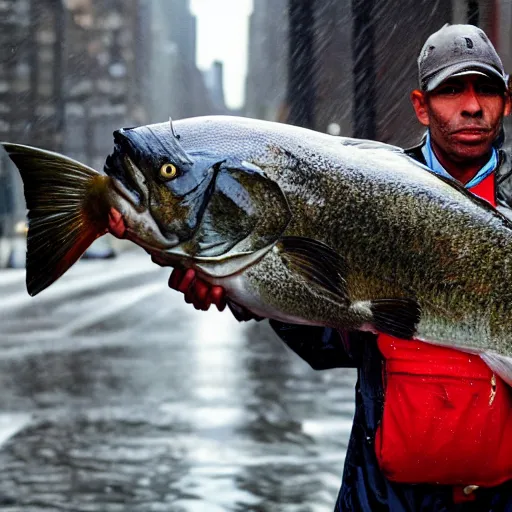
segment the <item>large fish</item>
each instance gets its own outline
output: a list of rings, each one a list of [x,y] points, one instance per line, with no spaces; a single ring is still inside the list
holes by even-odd
[[[29,215],[27,285],[30,295],[36,295],[62,275],[97,237],[108,231],[142,246],[161,265],[192,267],[207,281],[224,287],[231,302],[251,310],[256,315],[295,323],[367,330],[449,346],[480,355],[492,369],[512,385],[512,224],[501,213],[451,180],[439,177],[405,155],[401,149],[381,143],[336,137],[286,125],[241,118],[213,116],[119,130],[114,133],[114,151],[106,160],[104,175],[61,155],[17,144],[3,144],[22,176]]]

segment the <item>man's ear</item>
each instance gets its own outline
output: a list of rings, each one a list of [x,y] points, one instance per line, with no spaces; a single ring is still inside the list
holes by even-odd
[[[505,101],[504,112],[504,116],[506,116],[510,115],[512,107],[511,103],[512,103],[511,95],[510,92],[507,91],[506,95],[505,93]]]
[[[423,91],[417,90],[413,90],[410,96],[416,116],[418,120],[422,125],[427,126],[430,124],[429,117],[426,95]]]

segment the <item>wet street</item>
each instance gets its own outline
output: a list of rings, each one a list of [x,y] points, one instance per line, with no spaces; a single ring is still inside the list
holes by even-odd
[[[63,279],[33,299],[25,292],[25,270],[0,270],[0,511],[63,511],[106,512],[290,511],[305,512],[332,511],[339,486],[353,411],[354,372],[340,369],[317,373],[284,346],[265,323],[239,324],[228,312],[198,312],[184,302],[181,295],[167,287],[168,271],[153,264],[144,252],[127,252],[112,260],[79,262]]]

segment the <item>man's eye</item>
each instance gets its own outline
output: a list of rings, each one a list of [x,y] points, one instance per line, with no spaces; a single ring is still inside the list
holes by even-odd
[[[460,87],[454,86],[444,86],[439,88],[436,92],[440,95],[454,95],[460,93],[462,89]]]
[[[500,95],[501,93],[501,89],[497,86],[493,84],[477,84],[475,87],[476,92],[481,94],[490,95]]]

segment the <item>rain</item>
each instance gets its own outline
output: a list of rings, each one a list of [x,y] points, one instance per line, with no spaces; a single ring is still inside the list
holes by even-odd
[[[146,511],[244,511],[323,512],[332,510],[339,490],[354,410],[355,369],[314,370],[283,344],[265,321],[238,323],[228,310],[197,311],[167,285],[171,269],[156,266],[145,252],[131,243],[107,235],[97,240],[65,277],[33,299],[25,288],[26,211],[21,180],[4,152],[0,154],[0,451],[0,510],[35,512],[53,510],[89,512]],[[417,142],[423,133],[415,118],[408,95],[417,85],[416,57],[427,36],[448,22],[477,24],[491,37],[508,71],[512,66],[512,0],[0,0],[0,140],[36,146],[61,153],[100,170],[113,145],[112,132],[119,128],[203,115],[235,115],[293,124],[336,135],[374,139],[406,147]]]

